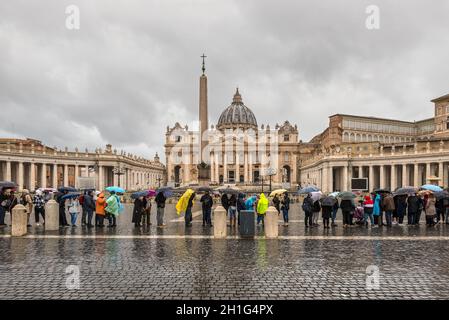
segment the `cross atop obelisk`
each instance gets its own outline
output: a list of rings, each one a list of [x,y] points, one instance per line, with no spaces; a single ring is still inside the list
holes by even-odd
[[[208,56],[205,56],[204,52],[202,56],[201,55],[202,61],[202,71],[204,75],[205,72],[205,58]]]

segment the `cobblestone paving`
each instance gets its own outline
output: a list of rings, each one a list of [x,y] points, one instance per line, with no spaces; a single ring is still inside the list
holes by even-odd
[[[158,230],[153,227],[136,231],[124,219],[118,230],[88,231],[84,228],[48,233],[37,227],[29,230],[36,238],[12,238],[8,236],[9,228],[0,230],[0,299],[257,299],[449,299],[449,227],[441,226],[435,228],[398,226],[391,228],[367,229],[357,227],[345,230],[340,226],[327,232],[320,228],[305,230],[300,214],[293,212],[291,220],[297,219],[286,228],[280,227],[285,238],[274,240],[259,238],[252,240],[231,238],[223,240],[210,239],[211,230],[201,227],[201,217],[196,218],[193,228],[186,233],[182,222],[170,222],[166,229]],[[66,282],[71,275],[65,271],[70,264],[80,268],[80,289],[67,289]],[[366,268],[371,265],[378,266],[380,274],[378,289],[366,289],[367,275]],[[176,215],[168,210],[168,220],[176,219]],[[87,238],[94,235],[103,234],[103,238]],[[45,234],[52,234],[55,238],[43,238]],[[79,236],[65,239],[64,234]],[[196,239],[194,235],[203,235],[207,237]],[[156,238],[144,238],[152,234]],[[294,236],[304,236],[300,240]],[[128,238],[115,238],[124,235]]]

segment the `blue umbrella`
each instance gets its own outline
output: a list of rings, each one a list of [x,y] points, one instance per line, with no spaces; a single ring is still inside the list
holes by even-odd
[[[315,186],[308,186],[306,187],[305,187],[297,191],[299,192],[296,193],[301,194],[307,194],[313,192],[317,192],[321,190]]]
[[[164,193],[164,197],[168,198],[169,197],[173,196],[173,191],[171,187],[161,187],[156,190],[156,194],[160,193],[158,192],[162,192]]]
[[[444,190],[440,187],[435,185],[427,184],[422,186],[421,185],[420,189],[433,191],[434,192],[440,192]]]
[[[69,193],[61,197],[62,200],[64,200],[72,198],[76,198],[80,196],[82,194],[79,192],[69,192]]]
[[[110,186],[109,188],[108,186],[105,190],[109,192],[122,193],[122,194],[125,193],[125,190],[122,188],[115,186]]]
[[[76,188],[72,187],[59,187],[57,190],[62,193],[67,191],[68,192],[76,192],[77,190]]]
[[[147,190],[143,190],[145,191],[140,191],[132,193],[131,196],[132,199],[136,199],[140,197],[147,197],[149,193],[149,191]]]

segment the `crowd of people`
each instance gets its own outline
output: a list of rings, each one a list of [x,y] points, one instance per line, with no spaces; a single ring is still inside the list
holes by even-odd
[[[304,215],[304,223],[306,228],[318,227],[320,213],[324,228],[336,227],[337,213],[340,208],[344,228],[356,225],[375,228],[383,226],[403,225],[405,221],[410,225],[418,225],[424,215],[427,227],[444,223],[449,225],[449,198],[443,198],[437,199],[432,192],[420,192],[403,195],[394,195],[390,192],[386,191],[368,194],[352,198],[342,198],[334,197],[335,201],[323,201],[326,197],[313,198],[312,193],[306,195],[301,205]],[[31,227],[31,215],[34,211],[34,219],[37,226],[45,223],[45,205],[52,197],[59,203],[59,222],[61,227],[76,227],[79,219],[82,226],[101,228],[105,227],[105,219],[108,223],[107,227],[113,228],[117,226],[117,217],[124,209],[120,196],[114,192],[101,192],[93,190],[88,190],[82,193],[73,195],[68,191],[56,192],[51,190],[39,189],[32,195],[28,190],[24,189],[18,194],[10,189],[3,189],[0,193],[0,228],[5,226],[5,213],[10,212],[18,204],[22,204],[25,208],[28,217],[28,226]],[[264,225],[264,218],[269,205],[273,205],[283,219],[284,226],[288,226],[291,201],[288,192],[277,194],[269,200],[264,193],[248,195],[239,192],[231,194],[225,193],[221,195],[221,204],[227,212],[229,219],[229,226],[233,228],[240,224],[240,213],[244,210],[250,210],[256,213],[257,219],[257,225]],[[132,222],[135,227],[151,226],[151,213],[154,202],[157,207],[157,227],[165,227],[164,218],[165,205],[167,198],[162,191],[153,196],[141,196],[135,199],[132,215]],[[212,209],[214,205],[214,196],[207,190],[200,198],[202,213],[202,226],[207,227],[212,227]],[[185,215],[185,225],[189,228],[192,224],[192,208],[197,194],[193,191],[181,201]]]
[[[264,218],[269,206],[269,200],[264,193],[250,195],[246,195],[243,193],[223,193],[221,197],[221,204],[228,214],[229,220],[229,227],[234,228],[240,224],[240,214],[243,210],[256,212],[257,220],[257,225],[264,225]],[[290,205],[290,199],[287,192],[275,195],[272,200],[275,207],[279,214],[282,214],[284,221],[284,226],[288,226]],[[213,199],[208,190],[200,199],[202,206],[203,226],[212,226],[211,215],[213,204]],[[187,208],[186,215],[190,216],[192,204],[195,197],[195,192],[190,196]],[[189,217],[186,221],[186,226],[191,226],[191,220]]]
[[[108,223],[106,227],[113,228],[117,226],[117,216],[123,212],[124,208],[120,195],[115,192],[101,192],[93,190],[87,190],[83,192],[76,193],[69,190],[63,190],[59,191],[48,189],[37,189],[33,196],[26,188],[18,193],[13,189],[0,189],[0,227],[6,227],[5,218],[7,212],[12,213],[12,211],[17,204],[22,204],[25,208],[27,215],[27,226],[32,227],[31,215],[34,211],[34,218],[36,226],[45,225],[45,205],[51,199],[55,199],[59,206],[59,224],[61,228],[84,226],[91,228],[95,227],[100,228],[105,227],[105,219]],[[157,227],[165,227],[164,220],[164,211],[166,199],[163,193],[158,193],[154,200],[152,197],[140,197],[135,200],[132,221],[136,227],[151,225],[150,219],[150,215],[153,199],[156,203],[157,211]]]
[[[437,199],[431,192],[423,193],[415,193],[395,196],[389,192],[378,192],[380,193],[365,194],[361,198],[347,199],[341,199],[335,198],[334,203],[323,204],[323,198],[313,200],[311,193],[305,197],[302,204],[302,208],[305,214],[305,227],[319,227],[318,218],[320,211],[322,217],[324,228],[330,228],[330,226],[337,226],[336,219],[338,209],[341,209],[343,220],[343,227],[345,228],[356,225],[375,228],[383,226],[403,225],[406,217],[407,219],[407,224],[415,226],[420,224],[422,214],[424,213],[426,225],[431,226],[444,223],[449,225],[449,199],[445,198]]]

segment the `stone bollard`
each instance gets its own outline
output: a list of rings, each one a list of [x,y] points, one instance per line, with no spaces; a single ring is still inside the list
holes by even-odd
[[[217,206],[215,210],[214,211],[214,220],[213,224],[214,228],[214,238],[225,238],[227,234],[227,213],[223,206]]]
[[[265,236],[267,238],[277,238],[278,236],[278,228],[279,230],[278,223],[278,212],[275,207],[271,206],[267,209],[267,210],[265,214],[264,224]]]
[[[50,200],[46,203],[45,208],[45,230],[50,231],[59,229],[59,204],[54,200]]]
[[[26,235],[27,231],[27,222],[28,215],[27,217],[26,209],[23,205],[19,204],[13,208],[11,216],[12,223],[11,234],[13,236],[21,236]]]

